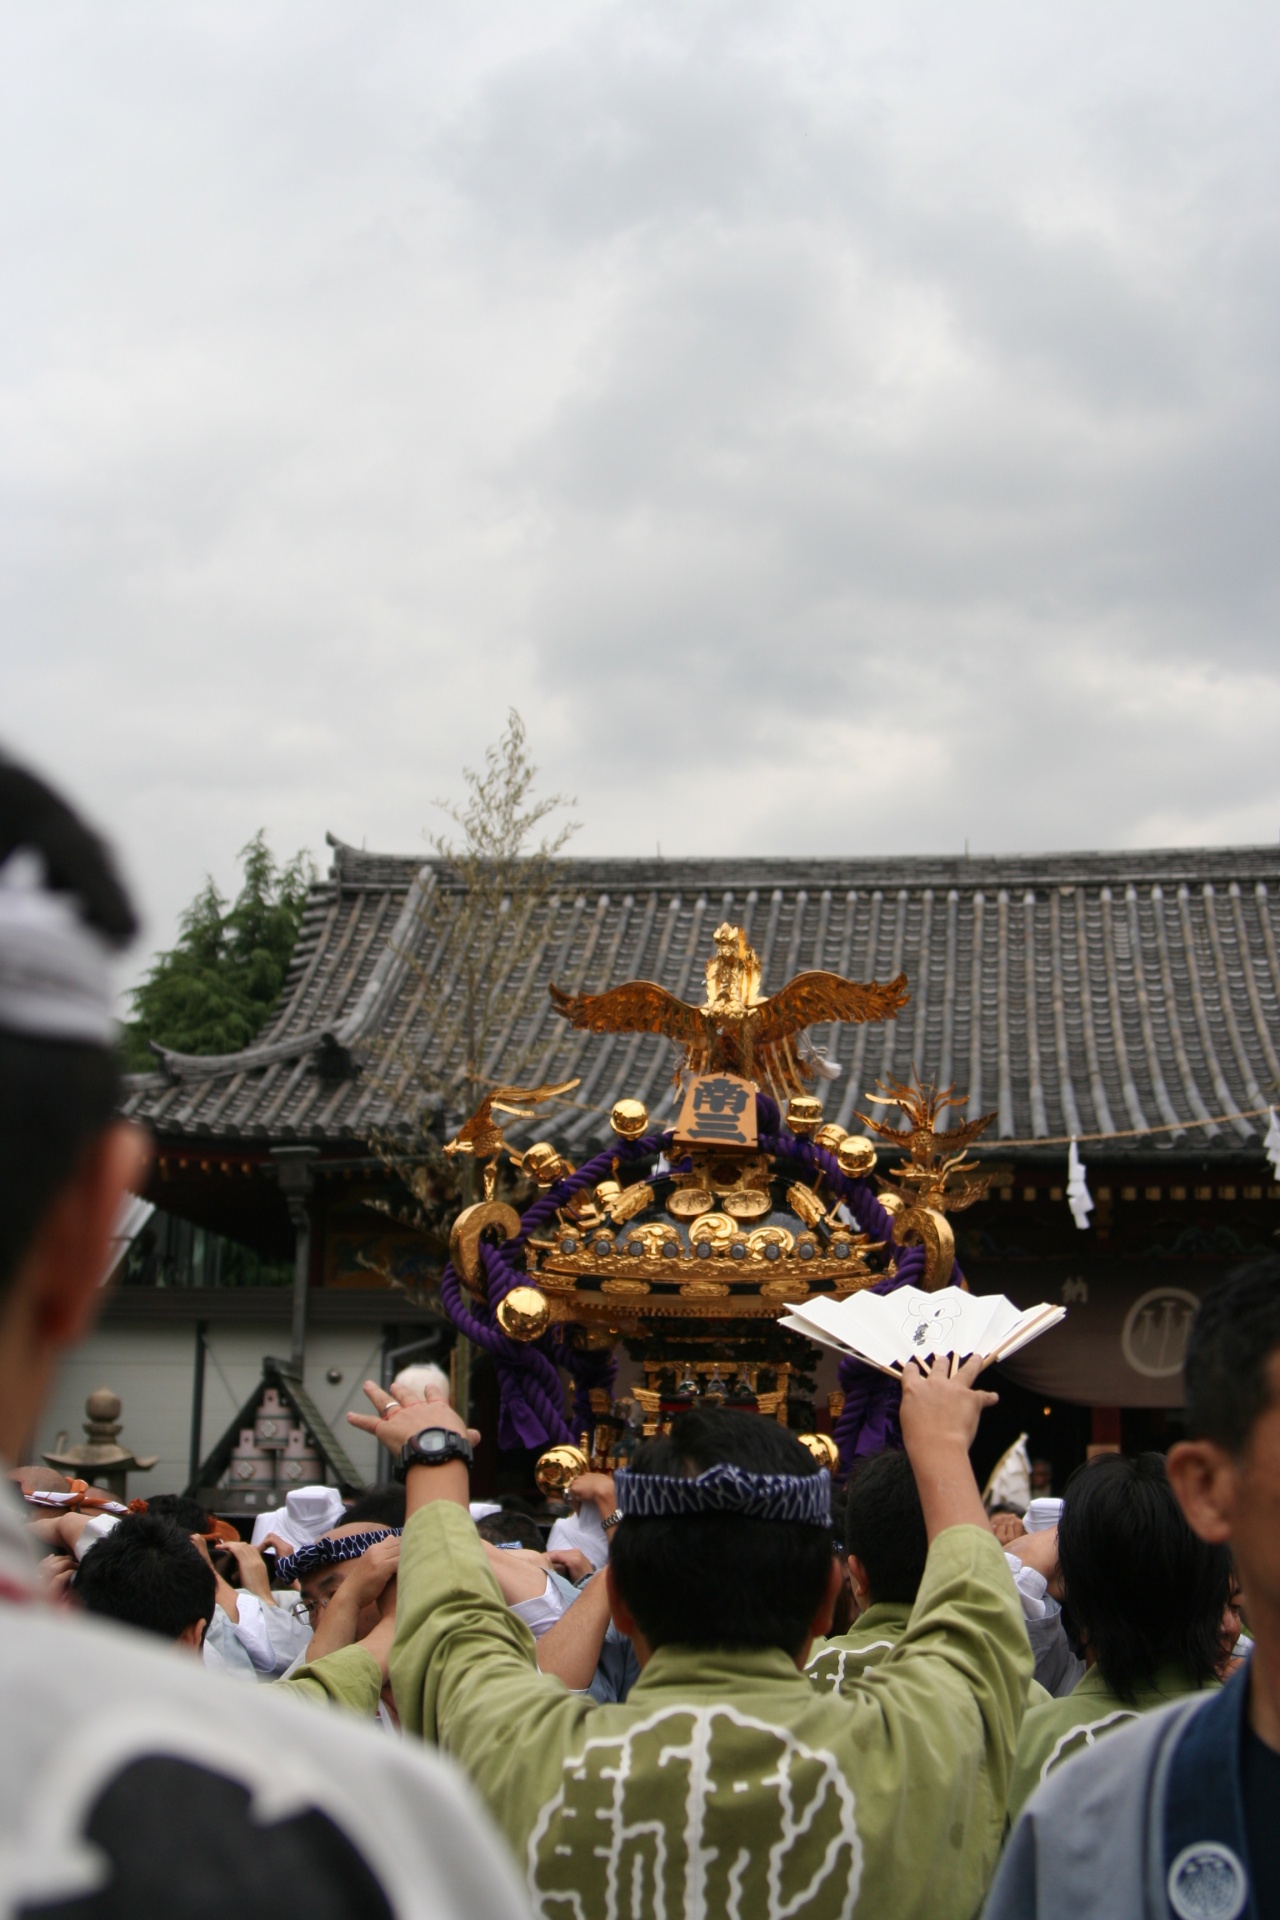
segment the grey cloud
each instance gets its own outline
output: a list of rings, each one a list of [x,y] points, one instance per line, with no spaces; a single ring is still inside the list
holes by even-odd
[[[0,730],[66,776],[128,844],[160,938],[208,865],[229,881],[233,851],[264,821],[282,849],[338,832],[408,847],[516,703],[552,785],[579,793],[588,849],[883,851],[1269,837],[1280,823],[1275,647],[1278,252],[1270,230],[1278,88],[1263,15],[1235,0],[1210,23],[1184,0],[1124,17],[1088,0],[1069,19],[915,0],[878,15],[815,2],[387,6],[363,15],[317,0],[261,12],[129,6],[26,17],[0,84],[0,227],[13,289],[0,330]]]

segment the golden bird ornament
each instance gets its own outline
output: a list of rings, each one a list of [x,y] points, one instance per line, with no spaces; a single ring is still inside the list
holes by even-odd
[[[743,929],[724,923],[715,930],[715,954],[706,964],[707,999],[700,1006],[689,1004],[654,982],[636,979],[600,994],[566,993],[553,983],[548,987],[554,1007],[574,1028],[599,1033],[660,1033],[683,1049],[684,1057],[675,1077],[727,1071],[765,1085],[780,1103],[806,1092],[818,1069],[796,1043],[807,1027],[828,1022],[878,1022],[893,1018],[908,1001],[905,973],[886,983],[853,981],[820,969],[799,974],[772,997],[760,994],[761,964]]]
[[[565,1095],[577,1088],[581,1081],[576,1078],[569,1081],[532,1088],[509,1086],[498,1087],[486,1095],[476,1110],[463,1124],[454,1138],[442,1149],[446,1154],[468,1156],[487,1163],[484,1167],[484,1196],[491,1199],[496,1181],[497,1161],[504,1152],[514,1159],[519,1157],[507,1144],[500,1124],[493,1116],[498,1113],[521,1119],[531,1119],[544,1100]]]

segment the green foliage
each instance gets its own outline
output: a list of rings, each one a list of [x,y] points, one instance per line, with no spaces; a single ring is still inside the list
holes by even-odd
[[[243,876],[239,893],[230,907],[210,878],[181,916],[179,938],[173,949],[159,954],[146,978],[133,993],[133,1016],[122,1033],[127,1063],[132,1070],[147,1070],[153,1063],[150,1040],[184,1054],[217,1054],[248,1046],[261,1029],[278,998],[301,921],[307,891],[315,876],[310,856],[301,851],[282,868],[277,865],[261,829],[239,855]]]

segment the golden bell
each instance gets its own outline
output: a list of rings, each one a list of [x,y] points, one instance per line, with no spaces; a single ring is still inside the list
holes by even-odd
[[[560,1444],[550,1448],[540,1458],[535,1469],[535,1482],[546,1499],[561,1498],[573,1481],[588,1471],[589,1465],[586,1453],[580,1448],[571,1444]]]
[[[876,1166],[877,1158],[875,1147],[869,1139],[861,1135],[848,1135],[839,1145],[836,1155],[841,1171],[849,1177],[859,1179],[868,1177]]]
[[[800,1137],[810,1137],[822,1124],[823,1109],[821,1102],[812,1096],[796,1095],[789,1100],[786,1112],[786,1123],[791,1132]]]
[[[546,1330],[550,1322],[550,1311],[547,1299],[539,1289],[533,1286],[521,1285],[511,1289],[500,1302],[496,1310],[497,1323],[504,1334],[517,1341],[528,1342],[538,1339]]]
[[[835,1122],[827,1122],[819,1127],[814,1136],[815,1144],[835,1154],[847,1136],[847,1130]]]
[[[549,1141],[539,1141],[530,1145],[521,1158],[521,1170],[540,1187],[550,1187],[573,1171],[571,1165]]]
[[[839,1466],[839,1450],[831,1435],[822,1433],[800,1433],[796,1437],[817,1462],[819,1466],[825,1468],[830,1472],[835,1472]]]
[[[610,1114],[610,1125],[615,1134],[624,1139],[640,1138],[648,1128],[649,1117],[647,1108],[643,1102],[630,1099],[622,1099],[615,1103]]]

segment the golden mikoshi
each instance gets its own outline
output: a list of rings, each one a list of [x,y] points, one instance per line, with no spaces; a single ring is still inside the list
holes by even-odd
[[[811,1024],[892,1020],[907,1001],[905,977],[861,983],[824,971],[803,972],[773,995],[763,993],[760,964],[742,928],[718,926],[701,1004],[687,1003],[652,981],[634,980],[597,994],[549,989],[570,1027],[598,1034],[661,1034],[678,1049],[676,1121],[655,1135],[645,1101],[620,1096],[607,1114],[615,1148],[577,1172],[555,1142],[543,1137],[521,1150],[507,1146],[500,1116],[527,1122],[543,1102],[565,1099],[580,1081],[494,1088],[445,1149],[483,1166],[485,1199],[460,1213],[451,1237],[451,1261],[478,1314],[540,1364],[548,1333],[562,1342],[555,1354],[602,1353],[623,1339],[644,1373],[628,1404],[592,1388],[593,1422],[610,1443],[607,1457],[690,1397],[664,1389],[661,1381],[684,1367],[686,1380],[728,1379],[732,1385],[710,1403],[768,1406],[785,1420],[790,1362],[764,1356],[788,1338],[769,1330],[789,1304],[823,1294],[838,1300],[893,1275],[905,1249],[916,1248],[917,1284],[931,1290],[946,1284],[954,1267],[954,1237],[946,1216],[981,1199],[995,1175],[963,1155],[993,1115],[942,1131],[938,1116],[957,1104],[952,1091],[886,1081],[870,1099],[897,1109],[894,1121],[857,1114],[858,1134],[825,1117],[816,1086],[826,1065],[806,1037]],[[499,1252],[523,1234],[519,1213],[495,1194],[503,1160],[543,1195],[537,1219],[509,1256]],[[854,1181],[865,1195],[873,1175],[879,1183],[878,1236],[860,1229],[847,1201]],[[539,1485],[600,1452],[590,1432],[587,1450],[559,1445],[545,1455]],[[503,1258],[508,1283],[490,1308],[484,1242]],[[785,1115],[780,1133],[761,1132],[756,1094],[770,1094]],[[803,1441],[823,1465],[836,1461],[831,1436],[808,1433]],[[886,1172],[877,1172],[877,1142],[899,1155]],[[761,1387],[763,1374],[783,1384]]]

